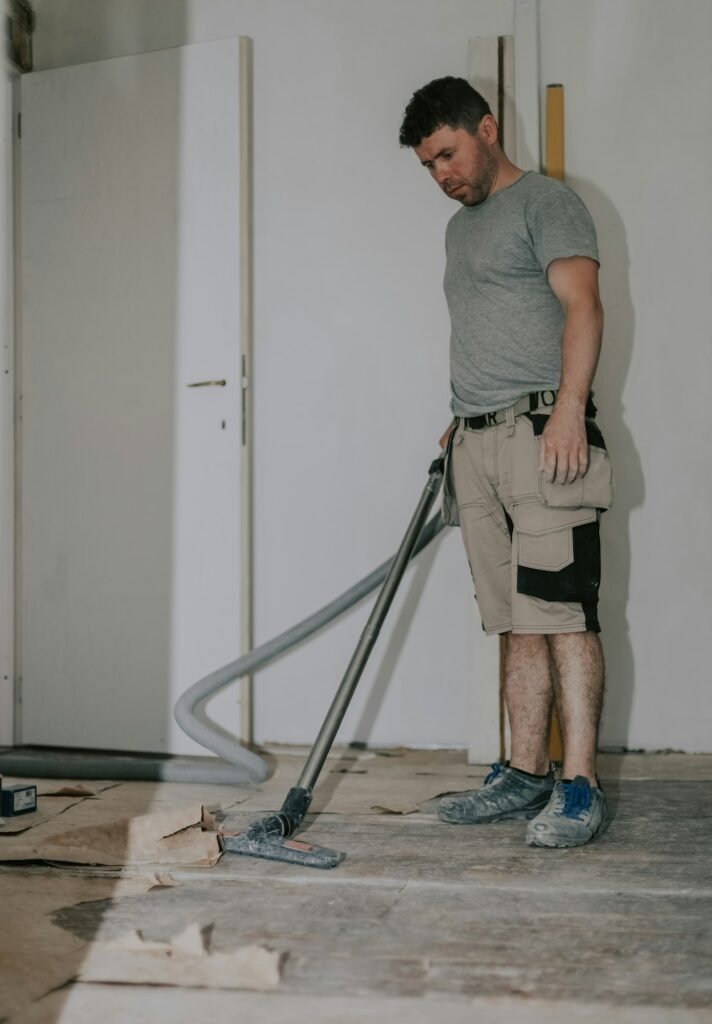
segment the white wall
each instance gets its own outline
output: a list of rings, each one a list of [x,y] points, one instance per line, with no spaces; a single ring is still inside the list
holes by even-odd
[[[38,0],[37,65],[47,67],[242,33],[255,40],[256,300],[256,639],[262,641],[331,597],[393,550],[422,483],[435,438],[447,418],[447,316],[440,289],[443,226],[452,209],[395,143],[402,107],[413,89],[435,75],[466,72],[468,37],[511,32],[511,0],[358,0],[161,0]],[[601,417],[618,466],[618,505],[605,519],[602,617],[609,673],[603,743],[712,750],[704,649],[710,593],[708,409],[711,206],[709,198],[712,5],[705,0],[541,0],[542,82],[565,83],[568,178],[590,205],[600,231],[607,324],[605,350],[597,384]],[[483,659],[459,537],[452,533],[411,575],[396,615],[397,629],[384,635],[343,734],[380,743],[466,743],[481,706],[465,664]],[[260,676],[257,682],[257,733],[267,739],[310,740],[367,612],[363,609]]]
[[[560,82],[565,86],[567,176],[591,208],[599,230],[602,255],[602,285],[606,316],[604,350],[597,380],[597,396],[603,427],[617,464],[617,506],[604,519],[605,557],[602,616],[608,666],[608,685],[603,742],[649,748],[712,749],[712,708],[708,651],[712,597],[712,545],[710,541],[712,482],[710,451],[712,357],[711,332],[712,194],[710,187],[712,103],[712,5],[706,0],[594,0],[541,0],[541,83]]]

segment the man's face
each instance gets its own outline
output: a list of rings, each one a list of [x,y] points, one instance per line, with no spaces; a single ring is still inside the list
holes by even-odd
[[[487,141],[487,127],[481,123],[475,135],[462,128],[441,127],[420,142],[415,148],[415,153],[445,194],[466,206],[474,206],[484,201],[489,194],[496,176],[497,162],[492,148]]]

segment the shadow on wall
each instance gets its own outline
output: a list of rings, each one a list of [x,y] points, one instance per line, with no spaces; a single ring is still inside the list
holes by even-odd
[[[606,692],[600,734],[600,747],[611,749],[627,748],[635,679],[634,655],[630,638],[627,611],[630,589],[631,558],[630,517],[632,510],[643,504],[645,491],[641,460],[632,435],[625,421],[623,394],[631,361],[635,330],[635,317],[629,285],[629,253],[625,228],[621,216],[608,197],[589,181],[567,175],[565,181],[587,204],[596,226],[601,260],[600,284],[605,320],[602,352],[594,386],[599,421],[614,464],[615,506],[603,516],[601,532],[602,552],[602,582],[599,612],[606,665]],[[518,137],[524,137],[519,123]],[[533,161],[528,152],[525,159]]]
[[[632,356],[635,327],[635,317],[629,285],[629,256],[625,227],[619,213],[605,194],[583,179],[567,178],[567,182],[587,203],[597,228],[601,261],[601,292],[605,317],[603,348],[595,383],[595,398],[602,430],[613,459],[615,482],[615,505],[603,518],[601,531],[603,569],[600,614],[607,675],[606,692],[601,732],[601,745],[604,749],[627,747],[635,682],[635,666],[627,615],[630,586],[631,561],[630,521],[632,511],[643,504],[645,491],[641,460],[632,434],[626,423],[623,396]]]
[[[434,563],[444,539],[444,534],[440,534],[417,558],[413,575],[404,587],[405,595],[380,662],[367,698],[354,731],[355,741],[368,744],[394,672],[413,625],[415,613],[427,584]]]

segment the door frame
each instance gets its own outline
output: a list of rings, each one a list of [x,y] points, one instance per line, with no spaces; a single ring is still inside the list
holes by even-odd
[[[16,385],[18,285],[17,263],[18,185],[17,119],[19,68],[4,55],[3,64],[2,103],[3,133],[7,130],[3,152],[0,156],[4,173],[0,177],[3,182],[2,208],[0,212],[2,254],[0,258],[0,289],[2,293],[2,312],[0,384],[0,746],[11,746],[16,742],[17,706],[18,696],[16,678],[16,581],[15,577],[16,503],[16,424],[17,404]],[[9,107],[9,124],[5,117]]]
[[[241,408],[242,438],[240,467],[241,479],[241,643],[243,655],[254,647],[253,608],[254,574],[253,553],[253,267],[253,152],[252,39],[241,35],[239,39],[240,71],[240,253],[240,306]],[[243,744],[250,746],[254,743],[254,715],[253,678],[250,674],[242,679],[240,685],[240,738]]]

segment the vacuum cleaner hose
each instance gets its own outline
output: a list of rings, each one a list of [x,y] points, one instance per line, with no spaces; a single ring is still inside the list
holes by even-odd
[[[201,745],[218,755],[232,766],[230,781],[236,783],[258,783],[266,780],[268,768],[264,760],[234,740],[217,731],[209,724],[197,718],[195,712],[197,707],[226,686],[264,667],[282,654],[310,637],[350,609],[384,582],[393,559],[389,559],[331,602],[297,624],[238,659],[198,681],[181,696],[174,709],[175,719],[183,731]],[[413,551],[413,558],[421,551],[440,533],[445,525],[439,512],[424,526]],[[225,765],[216,767],[220,772],[220,781],[225,781]],[[213,776],[199,781],[217,781]],[[209,776],[210,766],[205,766],[204,773]]]

